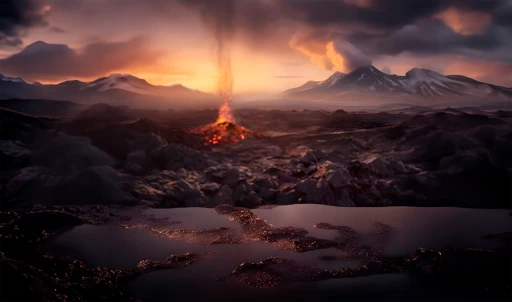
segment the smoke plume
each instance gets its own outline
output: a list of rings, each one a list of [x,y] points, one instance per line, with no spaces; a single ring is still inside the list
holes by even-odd
[[[233,79],[231,63],[231,45],[235,29],[234,19],[235,9],[235,4],[233,0],[227,0],[211,1],[206,0],[202,1],[191,1],[185,3],[199,9],[203,21],[206,27],[213,30],[213,34],[215,39],[215,46],[217,65],[217,93],[224,103],[219,110],[219,116],[217,122],[228,122],[235,123],[234,117],[231,111],[230,103],[232,95],[233,83]]]

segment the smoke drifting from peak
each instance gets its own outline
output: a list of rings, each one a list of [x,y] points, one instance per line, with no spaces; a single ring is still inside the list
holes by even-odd
[[[290,42],[290,46],[308,56],[312,62],[329,71],[339,71],[345,73],[350,72],[358,67],[372,65],[372,60],[356,47],[349,42],[340,38],[332,37],[328,35],[321,35],[321,33],[314,31],[298,31],[292,38]]]

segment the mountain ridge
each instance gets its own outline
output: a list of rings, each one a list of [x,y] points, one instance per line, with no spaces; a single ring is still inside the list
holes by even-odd
[[[166,86],[149,84],[146,80],[129,74],[113,73],[108,76],[99,78],[90,82],[85,82],[78,80],[68,80],[55,84],[28,83],[20,78],[12,78],[0,74],[0,99],[9,99],[13,98],[26,99],[48,99],[72,101],[80,103],[90,104],[99,102],[114,105],[126,105],[138,108],[171,108],[176,109],[199,108],[218,108],[220,101],[214,95],[191,89],[180,84]]]
[[[451,97],[485,98],[512,99],[512,88],[504,87],[478,81],[463,75],[453,75],[445,76],[432,70],[420,68],[412,68],[403,76],[385,74],[372,65],[355,68],[352,72],[345,74],[336,72],[324,81],[309,81],[301,86],[283,91],[280,96],[292,99],[304,100],[312,97],[323,100],[335,99],[341,97],[353,96],[355,94],[366,94],[365,97],[374,96],[389,97],[391,94],[406,98],[433,100],[438,100]]]

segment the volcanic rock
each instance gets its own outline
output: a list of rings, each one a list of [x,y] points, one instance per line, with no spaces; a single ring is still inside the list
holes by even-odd
[[[235,204],[233,197],[233,191],[229,186],[225,185],[223,185],[216,195],[211,199],[211,203],[208,204],[208,206],[214,207],[218,205],[224,204],[228,204],[233,205]]]
[[[100,166],[114,166],[114,160],[108,155],[96,147],[91,145],[89,139],[81,137],[72,137],[63,135],[59,135],[48,141],[46,141],[42,147],[34,151],[30,159],[32,165],[40,165],[48,167],[52,170],[62,175],[69,175],[74,172],[78,172],[89,167]]]
[[[140,174],[148,171],[152,168],[152,164],[146,153],[146,151],[136,151],[128,154],[124,164],[124,168],[128,171],[135,174]]]
[[[121,189],[121,183],[124,176],[108,166],[98,166],[89,168],[71,177],[54,187],[55,195],[50,197],[55,204],[113,204],[132,205],[138,201],[130,194]]]
[[[345,187],[349,185],[349,182],[351,178],[350,174],[344,169],[338,169],[336,170],[330,170],[326,173],[324,179],[328,182],[329,186],[336,189]]]
[[[178,205],[184,205],[188,207],[193,207],[206,206],[207,200],[197,188],[190,183],[185,180],[181,179],[179,181],[173,182],[169,184],[170,187],[169,198]]]
[[[193,170],[202,170],[206,168],[208,159],[206,155],[201,152],[187,147],[179,144],[169,144],[164,148],[157,151],[156,154],[157,160],[164,162],[167,169],[176,171],[180,169]]]
[[[219,190],[221,186],[217,183],[211,182],[210,183],[204,184],[201,188],[202,191],[209,195],[213,194]]]
[[[5,170],[11,168],[15,168],[22,167],[27,162],[31,152],[23,143],[19,141],[5,140],[0,140],[0,161],[2,164],[2,169]]]

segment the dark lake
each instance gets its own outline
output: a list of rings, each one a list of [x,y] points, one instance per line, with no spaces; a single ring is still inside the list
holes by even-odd
[[[139,261],[146,259],[163,260],[170,254],[215,251],[215,256],[182,269],[158,271],[136,278],[126,290],[133,298],[147,301],[156,300],[179,301],[232,300],[236,301],[283,300],[302,300],[315,301],[320,299],[333,301],[350,300],[459,300],[472,299],[463,294],[451,295],[431,288],[408,274],[393,274],[347,279],[333,279],[317,282],[290,283],[271,289],[242,288],[216,279],[227,275],[239,264],[246,261],[257,262],[273,255],[295,260],[306,265],[323,269],[356,268],[360,261],[335,259],[337,250],[333,248],[300,253],[276,249],[270,244],[262,242],[211,245],[193,244],[154,235],[143,229],[128,228],[112,225],[81,225],[50,240],[42,248],[53,254],[73,257],[84,261],[91,266],[105,266],[113,268],[126,269],[135,267]],[[360,233],[372,232],[374,222],[381,222],[392,226],[395,230],[385,250],[386,255],[401,256],[412,254],[418,247],[435,248],[447,247],[492,248],[495,243],[481,239],[481,235],[510,231],[512,227],[509,210],[493,209],[431,208],[396,207],[364,208],[345,208],[316,205],[293,205],[266,209],[255,209],[254,213],[276,227],[283,226],[301,227],[307,229],[312,237],[331,239],[337,237],[337,231],[313,228],[314,224],[321,222],[348,226]],[[176,209],[149,209],[146,213],[180,222],[169,226],[171,228],[195,230],[228,227],[241,231],[238,223],[231,221],[225,216],[216,214],[212,209],[196,208]]]

